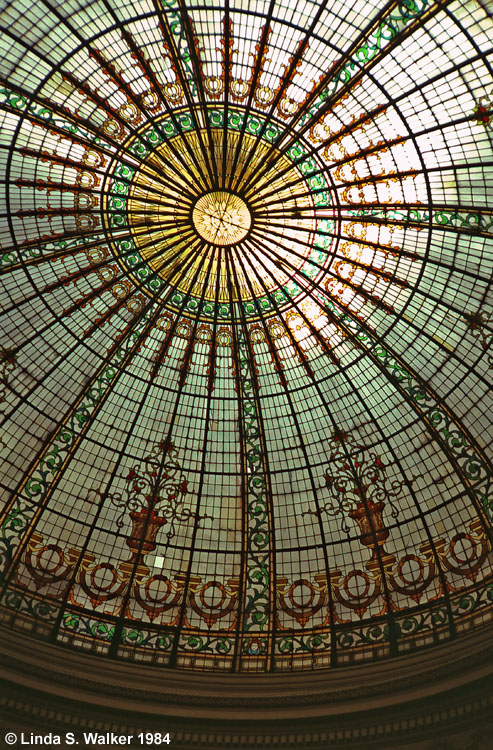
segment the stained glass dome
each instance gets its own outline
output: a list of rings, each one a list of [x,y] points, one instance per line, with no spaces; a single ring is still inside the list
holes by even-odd
[[[395,657],[454,639],[491,621],[493,594],[491,562],[492,268],[492,176],[493,22],[485,2],[250,0],[10,0],[1,4],[0,158],[2,162],[0,416],[2,421],[1,614],[2,625],[69,648],[168,668],[245,672],[318,670]]]

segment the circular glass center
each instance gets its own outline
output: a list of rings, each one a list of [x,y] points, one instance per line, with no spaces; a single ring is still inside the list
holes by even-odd
[[[221,245],[232,245],[242,240],[249,231],[251,224],[251,214],[245,202],[237,195],[224,191],[215,191],[204,194],[193,207],[192,218],[195,229],[202,238],[210,244]]]

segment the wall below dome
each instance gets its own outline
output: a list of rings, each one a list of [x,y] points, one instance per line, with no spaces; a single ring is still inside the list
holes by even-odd
[[[9,632],[0,644],[3,677],[0,683],[0,729],[21,735],[53,733],[62,737],[70,731],[83,747],[101,747],[84,743],[84,732],[102,734],[109,732],[136,738],[140,732],[170,732],[171,745],[184,750],[230,748],[248,748],[259,750],[269,747],[334,749],[347,747],[380,750],[491,750],[493,691],[492,631],[487,630],[464,637],[460,651],[450,645],[434,648],[425,659],[421,653],[389,664],[384,671],[377,665],[348,670],[335,670],[329,674],[255,675],[225,675],[177,674],[138,665],[124,665],[40,644],[34,649],[29,639],[15,642]],[[141,747],[139,743],[126,746]]]

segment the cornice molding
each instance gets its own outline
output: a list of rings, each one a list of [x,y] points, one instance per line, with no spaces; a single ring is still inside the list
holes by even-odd
[[[428,650],[372,664],[363,664],[327,671],[264,675],[186,672],[108,659],[42,642],[28,636],[1,629],[0,650],[3,678],[21,687],[66,699],[139,713],[212,719],[251,720],[253,710],[257,721],[285,718],[326,717],[375,710],[429,697],[462,687],[493,674],[493,628],[489,627],[461,636],[459,641],[438,645]]]

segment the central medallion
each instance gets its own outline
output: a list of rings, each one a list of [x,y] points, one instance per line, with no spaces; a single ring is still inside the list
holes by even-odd
[[[244,200],[234,193],[219,190],[206,193],[197,200],[192,212],[192,219],[194,227],[202,239],[211,244],[224,246],[238,243],[247,235],[251,226],[251,213]]]

